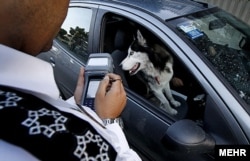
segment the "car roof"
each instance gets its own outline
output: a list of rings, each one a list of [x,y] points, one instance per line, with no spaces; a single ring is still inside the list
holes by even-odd
[[[192,0],[71,0],[71,2],[85,2],[101,4],[109,5],[107,4],[116,5],[121,5],[130,7],[135,8],[146,11],[154,15],[163,20],[166,20],[192,13],[207,9],[213,7],[213,6],[206,3],[200,2],[196,2]]]

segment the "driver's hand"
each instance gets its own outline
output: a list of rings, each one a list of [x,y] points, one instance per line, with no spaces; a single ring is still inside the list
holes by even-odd
[[[124,108],[126,104],[127,99],[126,97],[126,93],[123,86],[120,76],[112,73],[108,73],[100,83],[96,94],[95,103],[95,108],[96,112],[101,119],[111,118],[115,118],[119,117]],[[111,81],[114,80],[113,82]]]

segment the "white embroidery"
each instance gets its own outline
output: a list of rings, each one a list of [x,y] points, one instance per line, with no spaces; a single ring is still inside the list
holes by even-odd
[[[67,120],[67,118],[63,116],[58,112],[49,110],[45,108],[43,108],[37,111],[29,111],[28,114],[28,118],[24,121],[22,123],[23,126],[29,127],[29,133],[30,135],[43,134],[49,138],[51,138],[55,132],[61,131],[65,131],[66,129],[64,124]],[[49,117],[53,117],[50,119],[55,121],[50,124],[51,125],[44,125],[39,122],[39,119],[41,119],[44,117],[48,118]]]
[[[4,101],[0,101],[0,110],[6,107],[15,107],[17,106],[17,102],[21,100],[23,98],[18,96],[17,97],[16,93],[9,92],[5,92],[0,90],[0,94],[1,96],[5,96],[6,98],[6,100]]]
[[[91,131],[87,131],[87,133],[83,136],[77,136],[77,146],[74,152],[74,155],[78,157],[82,161],[95,161],[97,160],[108,161],[110,160],[108,156],[108,148],[109,148],[108,144],[106,144],[100,136],[101,135],[94,135]],[[96,154],[96,156],[89,156],[89,155],[86,151],[86,149],[89,143],[95,143],[99,148],[99,154]]]
[[[44,108],[43,108],[36,111],[35,110],[31,111],[28,111],[28,118],[25,119],[21,124],[29,128],[29,134],[32,135],[42,134],[48,137],[49,138],[51,138],[55,132],[64,131],[66,131],[66,128],[64,124],[67,120],[67,118],[60,113],[56,111],[51,110]],[[109,145],[103,141],[103,140],[100,135],[96,134],[96,135],[91,132],[92,131],[87,131],[86,135],[80,136],[76,136],[77,142],[77,146],[74,152],[74,155],[83,161],[95,161],[97,160],[108,161],[110,160],[108,154]],[[17,106],[17,102],[23,99],[23,98],[16,95],[16,93],[9,92],[5,92],[0,90],[0,96],[3,96],[7,97],[5,101],[0,101],[0,110],[6,107],[15,107]],[[99,147],[99,153],[97,154],[93,154],[96,156],[90,156],[86,151],[88,144],[97,144],[95,145]],[[43,119],[49,120],[52,122],[47,122],[47,124],[43,124],[38,120]]]

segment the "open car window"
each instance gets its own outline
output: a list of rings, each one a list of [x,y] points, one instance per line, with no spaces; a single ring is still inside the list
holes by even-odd
[[[161,40],[148,29],[141,25],[129,19],[116,15],[108,13],[105,17],[104,25],[105,30],[103,34],[103,47],[102,45],[103,52],[109,52],[113,58],[114,63],[115,67],[115,73],[119,74],[123,80],[123,84],[128,88],[143,98],[143,102],[148,105],[147,102],[148,102],[154,107],[156,111],[160,111],[165,114],[167,114],[167,112],[160,108],[163,106],[162,102],[158,99],[150,88],[150,84],[145,80],[145,76],[142,71],[140,71],[134,75],[132,75],[127,71],[122,70],[120,63],[127,57],[129,47],[133,41],[136,34],[139,29],[149,44],[152,42],[156,42],[160,46],[167,50],[173,58],[174,64],[173,68],[174,72],[174,78],[184,81],[185,86],[178,87],[170,81],[170,86],[173,95],[175,99],[181,103],[180,107],[177,107],[178,113],[177,115],[170,115],[176,120],[184,118],[188,118],[196,120],[198,119],[202,119],[205,107],[206,95],[204,91],[196,80],[196,79],[188,70],[179,58],[176,57],[175,53]],[[153,79],[157,81],[157,79],[152,77]]]
[[[250,105],[250,27],[242,22],[227,14],[223,11],[211,10],[213,11],[202,12],[172,20],[170,22],[172,26],[178,30],[175,30],[184,36],[194,45],[195,45],[200,52],[202,57],[206,56],[204,57],[212,64],[210,65],[216,72],[217,70],[220,76],[224,77],[224,82],[233,93],[237,93],[236,95],[249,105]]]

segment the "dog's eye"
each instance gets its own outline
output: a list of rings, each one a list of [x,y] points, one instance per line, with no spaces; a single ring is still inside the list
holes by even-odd
[[[134,53],[134,51],[132,51],[131,50],[130,55],[133,55]]]

